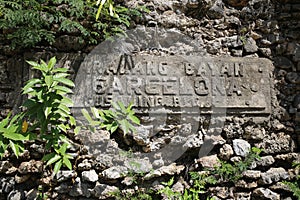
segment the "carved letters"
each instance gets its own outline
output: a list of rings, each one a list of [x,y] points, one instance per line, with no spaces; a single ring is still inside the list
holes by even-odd
[[[200,108],[223,107],[238,109],[254,109],[266,112],[269,112],[270,96],[269,79],[270,63],[265,60],[256,63],[254,59],[223,58],[183,57],[170,56],[166,57],[143,56],[139,55],[135,56],[122,55],[116,62],[110,63],[106,66],[99,68],[99,64],[95,63],[92,76],[93,100],[96,107],[109,107],[111,101],[121,101],[125,103],[133,102],[135,107],[140,108],[146,108],[162,106],[171,107],[198,107]]]

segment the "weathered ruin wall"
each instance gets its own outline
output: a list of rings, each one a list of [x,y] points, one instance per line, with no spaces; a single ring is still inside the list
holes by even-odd
[[[185,157],[177,162],[177,166],[171,165],[157,172],[161,176],[167,178],[157,178],[157,180],[165,180],[175,173],[180,187],[186,184],[183,180],[186,170],[210,166],[218,158],[229,160],[237,160],[241,158],[238,147],[245,148],[249,145],[263,148],[262,159],[255,164],[252,169],[246,172],[243,179],[235,183],[221,185],[209,188],[220,199],[291,199],[292,195],[280,181],[293,179],[296,172],[291,168],[292,162],[300,161],[299,149],[300,141],[300,26],[300,2],[289,0],[270,1],[258,0],[247,1],[223,0],[177,1],[156,0],[150,1],[133,1],[125,1],[129,7],[137,4],[147,6],[151,11],[142,18],[135,20],[136,24],[153,27],[174,28],[187,35],[201,45],[208,55],[217,56],[249,57],[270,59],[276,68],[273,73],[276,92],[274,97],[272,114],[268,122],[256,123],[252,119],[241,116],[228,117],[218,137],[211,139],[217,144],[209,155],[199,160],[196,156]],[[130,188],[130,182],[121,175],[123,168],[114,168],[105,155],[97,159],[83,153],[83,148],[76,144],[72,152],[81,154],[74,163],[74,172],[62,171],[50,185],[49,179],[50,174],[46,172],[41,180],[41,163],[37,160],[41,159],[42,148],[41,144],[28,144],[31,150],[26,152],[17,160],[12,155],[0,162],[0,199],[32,199],[39,184],[44,183],[51,193],[53,199],[90,199],[105,198],[107,192],[113,190],[115,186],[122,188]],[[24,60],[37,60],[41,58],[46,60],[55,55],[59,61],[59,65],[72,68],[75,74],[91,47],[75,45],[64,40],[62,45],[32,50],[28,52],[13,54],[2,49],[0,57],[0,97],[1,117],[5,116],[9,110],[19,106],[22,100],[18,98],[21,86],[28,78],[33,76]],[[118,143],[111,139],[107,133],[102,133],[100,143],[107,145],[107,149],[113,151],[118,147]],[[157,184],[156,178],[145,182],[145,188]],[[203,142],[204,133],[214,132],[204,127],[203,134],[199,140]],[[172,134],[161,137],[165,140],[172,140]],[[158,155],[156,163],[159,167],[161,163]],[[151,164],[146,163],[147,168],[151,168]],[[194,137],[194,148],[197,142]],[[186,159],[187,163],[181,162]]]

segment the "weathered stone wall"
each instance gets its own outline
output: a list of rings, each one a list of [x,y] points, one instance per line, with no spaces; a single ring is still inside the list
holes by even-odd
[[[189,36],[205,49],[208,55],[215,56],[249,57],[268,58],[274,63],[275,69],[273,73],[275,79],[274,83],[277,93],[273,97],[273,110],[269,121],[261,123],[256,122],[252,119],[241,116],[227,117],[225,125],[219,128],[221,133],[218,137],[213,137],[215,131],[204,126],[202,131],[192,139],[195,147],[207,140],[206,135],[217,144],[208,157],[197,159],[199,149],[194,150],[196,154],[192,153],[193,149],[175,164],[170,165],[156,170],[154,174],[163,177],[145,181],[140,187],[149,187],[158,184],[157,180],[166,180],[172,175],[176,174],[177,185],[180,190],[186,183],[184,179],[186,170],[208,167],[219,158],[226,160],[240,160],[244,155],[238,148],[247,149],[249,145],[264,149],[261,160],[256,162],[251,169],[245,172],[242,179],[235,183],[228,184],[222,183],[217,187],[209,188],[218,199],[291,199],[292,195],[287,188],[280,182],[295,178],[296,171],[291,168],[292,162],[300,161],[299,147],[300,141],[300,1],[293,0],[266,1],[262,0],[241,1],[231,0],[199,0],[181,1],[169,0],[135,1],[125,1],[128,6],[139,5],[146,5],[151,11],[142,18],[136,19],[135,24],[154,27],[174,28]],[[27,144],[31,151],[27,151],[17,160],[12,156],[7,156],[0,164],[0,199],[33,199],[38,185],[42,183],[50,193],[52,199],[96,199],[103,198],[116,187],[126,189],[133,185],[128,179],[123,177],[122,172],[128,170],[128,165],[124,164],[125,168],[116,167],[111,164],[105,154],[96,159],[84,152],[87,147],[80,146],[80,141],[76,137],[73,150],[74,154],[80,152],[80,156],[74,161],[74,171],[61,171],[50,184],[50,174],[46,170],[43,179],[41,173],[42,169],[39,160],[43,151],[41,144]],[[5,116],[8,110],[18,107],[22,100],[19,96],[21,87],[28,78],[33,76],[24,60],[37,60],[41,58],[46,60],[55,54],[59,61],[59,65],[71,67],[75,74],[84,58],[91,47],[77,45],[64,40],[52,47],[47,47],[17,54],[13,54],[1,47],[0,62],[0,97],[1,117]],[[106,132],[100,132],[99,144],[104,144],[114,155],[119,144],[110,138]],[[155,142],[171,140],[178,129],[173,127],[168,130],[173,134],[167,134],[159,138]],[[154,163],[158,166],[162,166],[163,162],[158,156]],[[146,168],[151,168],[150,163],[144,161]]]

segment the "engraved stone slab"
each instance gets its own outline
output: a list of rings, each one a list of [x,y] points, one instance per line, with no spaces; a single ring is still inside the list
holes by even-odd
[[[144,55],[135,54],[137,55],[125,55],[117,56],[108,62],[102,59],[95,59],[92,63],[84,81],[76,91],[75,96],[75,103],[76,107],[87,107],[94,106],[100,108],[109,108],[111,100],[115,102],[120,101],[126,104],[133,103],[135,108],[142,113],[147,112],[151,108],[159,108],[163,107],[172,113],[184,112],[184,108],[193,108],[192,112],[207,113],[218,112],[218,108],[226,109],[227,113],[238,114],[269,114],[271,111],[271,78],[272,64],[268,59],[246,58],[235,58],[231,57],[223,58],[216,58],[197,56],[166,56]]]
[[[205,50],[201,49],[201,45],[190,38],[173,29],[165,30],[154,28],[144,28],[140,27],[127,33],[127,37],[104,42],[99,45],[87,56],[76,74],[74,100],[74,113],[80,112],[80,108],[85,108],[94,106],[100,108],[110,108],[110,101],[120,101],[126,104],[133,103],[136,111],[146,115],[152,112],[177,114],[212,114],[221,113],[223,117],[227,114],[239,115],[243,114],[265,116],[271,114],[272,80],[273,65],[270,60],[258,58],[210,57],[206,55]]]

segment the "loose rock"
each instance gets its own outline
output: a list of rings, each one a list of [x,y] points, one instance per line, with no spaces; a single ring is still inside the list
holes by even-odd
[[[234,139],[233,142],[233,149],[235,153],[235,154],[240,156],[245,157],[249,154],[251,146],[247,141],[240,139]]]
[[[261,174],[261,179],[258,181],[262,184],[271,184],[275,182],[277,182],[281,180],[287,179],[289,176],[288,172],[283,168],[279,167],[281,168],[271,168],[266,172]]]
[[[95,170],[91,170],[89,171],[83,171],[82,174],[82,179],[83,181],[94,182],[98,181],[98,175]]]
[[[257,52],[258,48],[254,39],[250,37],[251,38],[247,38],[245,42],[244,47],[245,52],[249,53],[253,53]]]
[[[293,63],[287,58],[285,57],[275,57],[274,60],[274,64],[275,66],[280,68],[283,69],[290,69],[294,67]]]
[[[212,169],[214,169],[214,167],[219,166],[220,166],[220,163],[218,158],[217,155],[213,155],[209,156],[206,156],[199,159],[196,161],[202,165],[202,167]]]
[[[219,153],[220,158],[222,158],[224,160],[229,160],[230,158],[233,154],[234,153],[232,148],[231,145],[227,144],[225,144],[221,147],[223,148],[220,148],[220,155]]]
[[[114,186],[110,186],[105,184],[101,184],[97,182],[97,183],[93,190],[94,196],[100,199],[105,199],[113,195],[113,193],[119,191],[119,189],[118,188]]]
[[[38,161],[32,160],[28,162],[22,162],[19,167],[18,170],[19,173],[22,174],[33,173],[37,173],[42,172],[42,167],[43,163],[42,161]]]
[[[258,188],[253,191],[253,196],[260,199],[278,200],[280,200],[280,195],[274,192],[269,189],[263,188]]]

